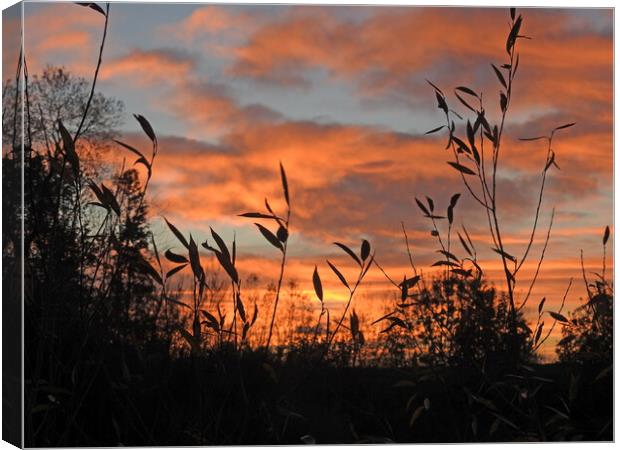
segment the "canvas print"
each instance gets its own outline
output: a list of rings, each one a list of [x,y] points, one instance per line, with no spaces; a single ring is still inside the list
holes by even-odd
[[[3,11],[2,181],[3,185],[3,439],[22,447],[266,445],[588,441],[613,441],[613,9],[597,8],[522,8],[171,3],[73,3],[22,2]]]

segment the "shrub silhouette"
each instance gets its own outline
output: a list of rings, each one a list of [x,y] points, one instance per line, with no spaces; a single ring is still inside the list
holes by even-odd
[[[402,317],[414,342],[418,360],[425,365],[447,365],[461,367],[491,365],[496,365],[505,360],[510,346],[509,342],[510,336],[508,326],[509,302],[505,296],[499,295],[494,288],[486,286],[484,280],[477,278],[467,279],[454,277],[436,279],[414,296],[416,304],[402,308],[403,313]],[[518,325],[520,354],[526,355],[529,349],[528,341],[529,333],[523,317],[519,315]]]
[[[587,302],[579,306],[562,321],[562,339],[558,342],[556,350],[560,361],[577,362],[603,362],[610,363],[613,355],[613,303],[614,299],[613,286],[607,279],[605,275],[606,270],[606,245],[610,235],[609,227],[606,227],[603,238],[604,255],[601,273],[595,273],[596,279],[594,283],[590,282],[583,267],[583,251],[582,255],[582,262],[583,278],[587,295]]]

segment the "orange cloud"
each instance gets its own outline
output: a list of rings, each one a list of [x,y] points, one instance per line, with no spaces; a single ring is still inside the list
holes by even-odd
[[[65,32],[59,32],[49,37],[37,47],[37,51],[46,52],[44,51],[65,50],[69,47],[77,48],[90,45],[91,37],[88,32],[80,31],[67,31]]]
[[[184,31],[190,34],[194,34],[198,32],[216,32],[221,31],[229,27],[236,22],[235,16],[229,14],[222,8],[212,6],[208,6],[194,11],[184,22]]]
[[[230,9],[219,6],[209,5],[194,10],[189,16],[179,23],[174,25],[179,35],[187,37],[194,37],[201,34],[210,34],[226,32],[227,33],[234,32],[235,29],[244,29],[251,23],[249,15],[242,13],[232,13]]]
[[[81,75],[92,72],[95,66],[97,55],[95,42],[99,41],[104,22],[104,17],[91,9],[68,3],[56,3],[52,5],[30,4],[24,6],[24,44],[30,72],[35,73],[41,72],[44,66],[55,60],[54,56],[62,56],[72,61],[71,72]],[[49,19],[54,16],[54,20]]]
[[[354,78],[374,89],[405,82],[408,77],[422,70],[430,77],[429,70],[445,78],[454,78],[455,68],[461,69],[456,73],[470,73],[469,69],[505,58],[504,41],[508,32],[507,13],[504,9],[461,8],[369,8],[370,13],[365,20],[355,21],[339,19],[326,8],[294,8],[279,21],[265,24],[249,37],[248,42],[236,50],[237,60],[231,69],[234,74],[281,82],[301,80],[308,69],[324,68],[333,75]],[[525,9],[524,33],[534,36],[534,41],[520,41],[521,62],[544,71],[544,80],[548,80],[549,70],[553,76],[577,73],[596,79],[598,69],[606,69],[610,75],[612,43],[608,35],[580,32],[571,27],[569,15],[554,9]],[[461,85],[468,80],[453,80]]]
[[[164,49],[144,50],[136,49],[120,57],[108,61],[102,68],[101,75],[103,79],[109,79],[119,77],[141,84],[152,84],[158,82],[171,82],[180,78],[186,77],[195,67],[195,59],[184,51],[169,49]]]
[[[280,114],[262,105],[253,104],[240,106],[226,85],[184,80],[177,83],[174,90],[166,100],[163,105],[169,108],[181,119],[191,126],[198,127],[206,127],[211,130],[219,131],[232,129],[241,130],[249,127],[278,119]]]

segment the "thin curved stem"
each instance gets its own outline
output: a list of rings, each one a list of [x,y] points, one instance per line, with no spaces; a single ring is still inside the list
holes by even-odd
[[[514,272],[515,276],[525,261],[533,244],[534,239],[540,214],[540,210],[542,202],[544,191],[546,179],[547,170],[547,166],[551,152],[552,138],[549,138],[549,143],[542,176],[541,185],[539,192],[538,200],[534,218],[534,221],[531,232],[527,247]]]
[[[536,271],[528,289],[528,291],[522,303],[517,309],[518,312],[523,308],[529,299],[530,296],[538,277],[548,244],[553,223],[555,210],[553,208],[550,221],[544,245],[538,262]]]
[[[277,309],[280,297],[281,289],[284,273],[286,261],[287,253],[287,248],[289,239],[288,236],[283,245],[282,256],[279,275],[276,291],[274,306],[270,323],[268,336],[265,349],[265,353],[269,351],[271,341],[276,317]],[[287,233],[289,228],[291,211],[289,206],[288,208],[286,221],[285,222]]]
[[[333,332],[327,343],[326,352],[328,351],[330,346],[337,334],[341,326],[352,303],[353,298],[356,291],[359,286],[364,278],[368,270],[374,261],[374,253],[366,265],[360,268],[360,272],[357,279],[353,289],[350,289],[350,293],[349,298],[345,307],[344,311]]]
[[[105,20],[102,38],[99,51],[98,60],[89,96],[87,101],[86,106],[79,125],[73,140],[75,144],[80,135],[90,108],[91,103],[93,98],[96,85],[100,68],[102,63],[102,56],[105,45],[106,38],[107,34],[109,14],[110,4],[106,2],[106,9]]]

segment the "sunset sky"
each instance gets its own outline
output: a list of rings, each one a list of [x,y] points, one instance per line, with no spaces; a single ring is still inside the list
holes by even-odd
[[[488,117],[493,124],[499,119],[499,85],[490,65],[506,63],[505,39],[510,27],[507,9],[406,7],[210,6],[191,4],[111,4],[109,29],[98,90],[125,102],[124,140],[147,150],[149,144],[130,114],[139,112],[151,121],[161,143],[150,191],[152,223],[162,248],[179,247],[163,225],[163,216],[202,242],[211,226],[229,240],[236,231],[242,273],[275,274],[278,254],[260,235],[251,221],[235,215],[262,209],[265,196],[276,209],[283,207],[278,167],[281,160],[288,174],[292,206],[289,278],[296,278],[310,293],[312,269],[318,264],[329,298],[337,301],[344,293],[324,261],[327,257],[353,276],[352,261],[330,243],[337,240],[358,249],[361,238],[371,241],[378,261],[397,279],[409,273],[400,222],[404,221],[416,261],[426,272],[438,256],[428,223],[415,205],[414,197],[432,196],[438,209],[445,210],[452,193],[462,193],[454,222],[469,229],[491,280],[498,280],[500,259],[491,250],[483,211],[463,188],[459,175],[446,164],[445,135],[423,135],[443,123],[428,78],[448,94],[459,114],[467,112],[450,93],[462,84],[484,94]],[[553,145],[560,170],[550,168],[547,193],[533,255],[517,288],[517,298],[523,295],[539,254],[552,207],[556,208],[554,228],[531,307],[535,309],[541,297],[557,307],[570,278],[575,279],[568,298],[571,310],[585,294],[579,266],[579,251],[583,248],[587,270],[600,271],[603,228],[612,224],[613,124],[613,14],[611,9],[523,9],[523,33],[533,39],[519,41],[520,63],[507,125],[498,183],[500,216],[505,224],[507,250],[520,257],[529,235],[546,148],[543,142],[521,142],[518,138],[548,134],[553,127],[575,121],[578,125],[558,133]],[[104,18],[95,11],[72,4],[25,3],[25,47],[30,73],[39,73],[46,64],[63,65],[70,72],[90,79],[94,70]],[[372,269],[362,295],[380,297],[388,287],[379,271]],[[3,79],[12,76],[18,53],[4,52]],[[4,17],[5,40],[19,25]],[[456,241],[453,247],[461,257],[464,253]],[[132,156],[117,148],[118,155]]]

